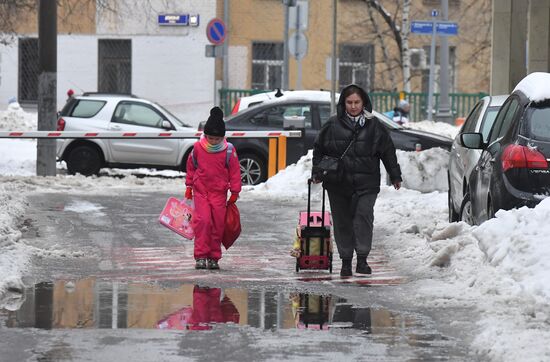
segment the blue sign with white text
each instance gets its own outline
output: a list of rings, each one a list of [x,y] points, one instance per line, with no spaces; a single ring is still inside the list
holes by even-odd
[[[435,22],[436,26],[436,34],[440,36],[453,36],[458,35],[458,23],[439,21]],[[411,33],[422,34],[432,34],[433,30],[433,26],[434,22],[430,21],[412,21],[410,29]]]
[[[447,22],[437,22],[436,31],[437,34],[443,36],[451,36],[458,35],[458,25],[457,23]]]
[[[158,15],[158,24],[161,25],[169,25],[184,26],[188,26],[189,24],[189,14],[180,14],[178,15],[174,14],[168,15],[170,14],[167,14],[163,15]]]
[[[411,33],[426,34],[431,34],[433,31],[433,22],[431,21],[412,21],[411,24],[411,30],[410,28]]]

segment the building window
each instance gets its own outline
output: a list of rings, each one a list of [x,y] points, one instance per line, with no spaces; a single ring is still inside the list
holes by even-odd
[[[254,42],[252,45],[252,81],[251,87],[254,89],[271,89],[280,88],[282,83],[283,53],[283,43]]]
[[[98,63],[99,67],[98,92],[113,93],[131,94],[131,40],[124,40],[100,39],[98,44],[99,48],[98,55]]]
[[[449,75],[449,92],[451,93],[455,92],[456,66],[455,68],[456,58],[456,48],[453,46],[449,46],[449,69],[448,67]],[[430,53],[430,46],[423,46],[426,56],[426,62],[427,68],[422,70],[422,92],[427,94],[429,90],[429,75]],[[440,75],[440,49],[437,45],[435,50],[434,69],[434,92],[439,94],[440,90],[439,83]]]
[[[370,44],[340,44],[339,69],[339,87],[341,89],[350,84],[357,84],[367,91],[369,91],[373,88],[374,78],[374,47]]]
[[[18,84],[19,82],[18,91],[18,98],[19,102],[38,102],[38,87],[39,65],[39,61],[38,38],[19,38]]]

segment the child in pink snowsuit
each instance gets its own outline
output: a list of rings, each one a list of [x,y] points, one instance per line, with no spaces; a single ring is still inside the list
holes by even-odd
[[[196,261],[195,269],[219,269],[218,261],[222,256],[221,243],[225,226],[226,204],[236,202],[241,189],[240,166],[236,152],[232,145],[225,140],[225,124],[223,120],[223,111],[218,107],[213,107],[210,112],[210,116],[205,124],[203,137],[194,144],[193,150],[187,161],[186,189],[185,198],[194,199],[195,211],[192,221],[193,228],[195,232],[194,251],[194,257]],[[227,200],[227,191],[231,191],[231,197]]]

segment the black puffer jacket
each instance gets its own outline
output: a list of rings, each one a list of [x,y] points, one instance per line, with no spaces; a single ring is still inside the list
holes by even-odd
[[[364,193],[378,193],[380,189],[380,159],[390,176],[392,182],[401,181],[401,171],[396,156],[396,151],[391,138],[386,128],[381,124],[379,120],[370,113],[372,110],[369,97],[365,94],[368,101],[365,108],[371,118],[367,118],[363,127],[357,126],[346,116],[344,98],[340,97],[336,116],[332,116],[320,131],[314,144],[313,163],[314,169],[324,155],[336,157],[341,157],[356,131],[355,140],[343,158],[344,178],[342,183],[332,184],[325,182],[324,186],[329,190],[339,191],[347,193],[359,192]]]

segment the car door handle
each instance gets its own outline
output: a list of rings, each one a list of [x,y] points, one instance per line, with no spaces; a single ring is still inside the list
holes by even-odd
[[[121,127],[119,126],[114,125],[116,126],[111,126],[110,128],[111,130],[120,131],[121,129]]]
[[[493,158],[488,161],[492,164],[496,163],[495,162],[495,158]]]

